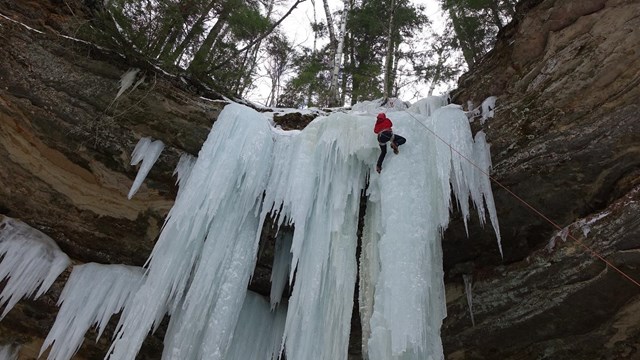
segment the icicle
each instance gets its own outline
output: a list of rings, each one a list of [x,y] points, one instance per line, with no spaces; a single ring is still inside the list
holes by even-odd
[[[473,312],[472,291],[472,275],[466,274],[464,274],[463,277],[465,292],[468,306],[472,324],[472,326],[475,326],[474,314]]]
[[[3,345],[1,346],[0,347],[0,359],[5,360],[17,360],[19,355],[20,350],[20,346],[12,345]]]
[[[291,248],[293,234],[290,232],[282,232],[276,237],[275,252],[271,275],[271,280],[270,301],[271,309],[274,309],[281,300],[286,283],[288,274],[291,266],[292,255],[290,250]]]
[[[489,176],[491,171],[492,165],[490,154],[490,147],[486,141],[486,136],[483,131],[479,131],[474,138],[474,163],[481,169],[475,168],[475,178],[474,185],[477,189],[473,192],[475,197],[474,200],[481,224],[485,224],[485,205],[482,205],[482,200],[480,197],[484,198],[484,202],[489,213],[489,217],[496,236],[498,248],[502,258],[503,252],[501,244],[501,237],[499,229],[499,223],[495,206],[491,185],[491,180]]]
[[[270,306],[268,302],[258,294],[248,291],[238,319],[229,351],[225,359],[228,360],[243,360],[256,359],[275,360],[279,357],[287,310],[286,305],[279,305],[275,311],[270,311]]]
[[[118,92],[114,100],[114,101],[118,99],[123,93],[133,85],[136,77],[140,69],[134,68],[132,68],[122,75],[120,81],[120,87]],[[140,84],[136,84],[136,88],[138,85]]]
[[[132,153],[132,158],[131,165],[136,165],[142,161],[142,164],[128,194],[128,199],[132,198],[142,184],[144,180],[164,149],[164,145],[162,141],[158,140],[152,142],[150,138],[145,137],[140,139],[133,152]]]
[[[176,183],[181,187],[185,186],[188,179],[190,175],[194,165],[196,161],[196,157],[185,153],[181,155],[181,156],[174,170],[173,175],[177,174],[177,178]]]
[[[48,290],[60,273],[71,263],[67,255],[63,253],[52,239],[43,233],[18,220],[0,215],[0,254],[3,258],[0,263],[0,280],[8,278],[7,282],[0,294],[0,307],[5,307],[0,318],[1,320],[22,297],[30,297],[37,298]]]
[[[337,113],[326,117],[316,119],[301,132],[289,136],[283,135],[277,138],[272,173],[265,195],[263,217],[272,209],[282,209],[279,219],[288,218],[295,226],[291,250],[293,255],[290,281],[295,271],[296,281],[289,303],[285,333],[286,358],[291,359],[321,358],[330,359],[346,359],[356,271],[355,248],[360,191],[363,187],[370,162],[375,161],[377,146],[375,137],[371,136],[372,118]]]
[[[497,97],[495,96],[490,96],[483,101],[481,105],[482,110],[481,125],[488,119],[494,117],[495,101],[496,103]]]
[[[547,246],[545,247],[548,252],[550,252],[554,249],[558,239],[563,240],[561,241],[566,242],[566,240],[569,234],[569,226],[563,228],[554,235],[551,238],[547,244]]]
[[[129,297],[139,287],[143,272],[142,268],[120,265],[104,265],[93,263],[75,266],[60,296],[58,303],[61,307],[55,321],[40,350],[40,356],[51,345],[47,360],[69,360],[77,351],[83,342],[86,331],[93,325],[98,326],[98,340],[112,315],[120,311]]]

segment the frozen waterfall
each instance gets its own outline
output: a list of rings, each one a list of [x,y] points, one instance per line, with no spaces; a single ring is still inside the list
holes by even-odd
[[[431,99],[407,110],[403,103],[385,111],[394,124],[394,131],[408,139],[398,155],[388,154],[381,175],[372,171],[380,151],[373,130],[376,113],[384,109],[373,103],[314,119],[303,131],[283,131],[272,127],[265,115],[238,104],[228,104],[220,114],[197,158],[184,159],[179,167],[180,190],[146,266],[146,274],[135,281],[136,288],[126,292],[126,300],[107,359],[134,359],[148,333],[168,314],[170,319],[164,342],[163,359],[277,359],[283,352],[289,360],[324,359],[346,359],[358,269],[356,254],[360,201],[366,201],[359,273],[359,300],[363,331],[363,354],[367,359],[443,359],[440,329],[446,310],[443,277],[441,237],[454,207],[460,210],[466,222],[474,205],[482,223],[489,217],[499,239],[498,226],[490,184],[484,173],[490,170],[489,148],[480,132],[474,140],[465,113],[456,105],[444,106],[442,99]],[[278,226],[286,226],[287,233],[280,234],[273,270],[271,302],[246,290],[255,266],[260,236],[266,217],[276,217]],[[94,307],[82,317],[85,328],[104,316],[90,315],[111,313],[121,306],[109,300],[99,309]],[[138,149],[136,159],[155,159],[160,152],[146,141],[148,150]],[[80,304],[71,291],[67,292],[63,304]],[[287,280],[292,290],[289,300],[280,299]],[[73,349],[60,349],[60,353],[74,353],[76,344]]]

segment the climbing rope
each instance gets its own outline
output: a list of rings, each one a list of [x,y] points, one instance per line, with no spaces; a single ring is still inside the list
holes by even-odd
[[[558,225],[558,224],[550,219],[540,211],[517,195],[475,163],[464,155],[445,140],[421,122],[409,112],[405,110],[402,110],[405,112],[428,131],[445,144],[454,152],[467,161],[485,175],[492,181],[536,214],[556,228],[561,231],[564,229]],[[587,245],[575,237],[569,232],[568,237],[570,238],[589,252],[595,257],[616,271],[625,278],[640,288],[640,283],[629,275],[617,267],[592,248]]]

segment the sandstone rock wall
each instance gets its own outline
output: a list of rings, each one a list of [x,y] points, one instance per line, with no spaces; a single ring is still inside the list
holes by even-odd
[[[61,36],[73,33],[86,18],[82,4],[76,0],[59,1],[7,0],[0,3],[0,13],[42,32],[38,32],[0,16],[0,213],[22,220],[50,235],[77,264],[90,261],[141,265],[147,257],[177,190],[171,175],[181,153],[196,154],[224,102],[204,100],[184,86],[184,81],[125,59],[119,54]],[[476,106],[488,95],[498,95],[496,117],[474,128],[485,130],[492,145],[495,178],[562,227],[572,224],[572,235],[629,275],[640,279],[638,252],[638,187],[640,183],[640,86],[640,4],[633,0],[527,0],[520,2],[517,21],[504,28],[496,47],[476,69],[463,77],[453,100],[464,105],[471,100]],[[461,224],[451,224],[444,241],[448,313],[442,333],[448,359],[608,359],[639,358],[640,336],[637,318],[639,288],[597,259],[574,240],[558,240],[552,250],[544,249],[557,231],[496,185],[494,191],[499,213],[505,258],[501,260],[491,232],[472,224],[468,239]],[[24,343],[21,359],[33,359],[55,316],[57,298],[67,274],[39,301],[22,301],[0,324],[0,343]],[[163,140],[167,146],[142,188],[130,202],[125,198],[137,170],[128,164],[131,151],[142,135]],[[132,67],[142,67],[143,84],[114,102],[120,76]],[[108,347],[110,328],[98,344],[86,340],[77,358],[101,358]],[[462,274],[472,275],[476,326],[472,328],[462,287]],[[159,358],[161,332],[147,342],[139,358]],[[264,267],[256,277],[258,290],[268,284],[269,247],[265,248]],[[586,236],[583,224],[592,223]]]
[[[85,11],[79,1],[47,2],[48,1],[0,1],[0,26],[0,213],[21,220],[51,236],[75,263],[91,262],[142,265],[148,256],[177,191],[172,173],[182,153],[197,154],[224,102],[202,100],[195,94],[175,85],[181,81],[157,72],[141,70],[139,78],[146,74],[144,82],[134,91],[128,91],[115,101],[121,75],[131,69],[128,61],[118,54],[62,36],[61,32],[72,35]],[[57,281],[49,292],[37,301],[22,300],[0,324],[0,345],[11,343],[23,345],[20,359],[35,359],[41,344],[55,318],[57,297],[65,281],[66,274]],[[139,138],[148,135],[166,143],[165,150],[140,190],[130,201],[127,194],[138,169],[129,165],[131,153]],[[77,358],[103,358],[110,342],[111,327],[99,342],[86,341]],[[151,338],[140,358],[157,359],[162,348],[159,338]],[[20,21],[32,29],[10,20]]]
[[[495,178],[505,186],[561,227],[591,218],[602,211],[610,212],[586,236],[577,228],[571,233],[630,276],[639,279],[637,198],[640,181],[640,128],[638,100],[640,93],[640,2],[619,0],[569,1],[521,1],[518,20],[504,29],[494,50],[474,70],[462,78],[453,101],[465,105],[469,100],[477,106],[486,96],[498,95],[495,118],[475,127],[486,132],[491,143]],[[490,237],[477,227],[472,229],[469,241],[455,225],[443,243],[448,276],[449,317],[445,321],[443,335],[447,357],[453,359],[499,358],[504,359],[634,359],[640,356],[639,329],[632,310],[638,306],[640,288],[610,268],[574,240],[558,241],[552,252],[545,249],[557,229],[498,186],[493,185],[501,227],[505,259],[500,259]],[[474,298],[476,326],[472,328],[462,287],[462,273],[475,277]]]

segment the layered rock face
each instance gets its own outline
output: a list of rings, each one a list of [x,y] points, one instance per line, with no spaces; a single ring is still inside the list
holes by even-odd
[[[462,78],[453,102],[465,104],[470,101],[477,105],[488,95],[498,96],[495,118],[475,127],[485,130],[492,145],[494,178],[561,228],[567,226],[574,239],[558,240],[556,228],[498,185],[493,184],[503,239],[505,259],[500,259],[485,232],[472,228],[468,241],[458,228],[450,229],[443,243],[448,269],[448,317],[442,330],[447,356],[452,359],[500,358],[505,359],[630,359],[640,357],[640,324],[634,309],[639,306],[640,287],[606,264],[604,259],[635,279],[640,279],[638,192],[640,184],[640,128],[638,99],[640,94],[640,4],[636,1],[547,1],[521,1],[517,20],[502,31],[495,49],[472,71]],[[472,292],[475,324],[472,328],[461,274],[471,275],[475,279]]]
[[[474,70],[463,77],[453,102],[478,105],[488,95],[498,96],[495,118],[475,128],[485,130],[492,145],[495,179],[579,240],[555,238],[556,229],[498,185],[494,186],[506,258],[501,259],[491,232],[472,223],[468,239],[461,224],[452,224],[444,239],[448,313],[442,332],[446,356],[451,359],[595,359],[631,359],[640,357],[640,323],[637,318],[640,288],[590,253],[586,246],[635,279],[640,279],[640,221],[637,215],[640,196],[640,126],[638,119],[640,91],[640,3],[632,0],[534,0],[521,2],[517,20],[502,31],[496,47]],[[181,81],[143,64],[132,64],[116,53],[60,36],[74,33],[87,17],[85,8],[77,1],[1,1],[0,34],[0,213],[23,221],[51,236],[75,263],[95,262],[143,265],[176,194],[172,173],[182,153],[196,155],[224,102],[209,94],[207,101]],[[47,294],[36,301],[24,300],[0,323],[0,344],[23,344],[20,359],[34,359],[56,313],[55,302],[68,274],[62,275]],[[140,190],[131,201],[126,198],[137,169],[129,164],[131,151],[142,135],[162,140],[167,147]],[[267,233],[252,288],[260,292],[268,291],[270,256]],[[102,358],[107,351],[111,329],[97,342],[85,341],[76,358]],[[146,76],[139,86],[116,99],[120,77],[132,67],[142,67],[137,79]],[[147,341],[139,358],[157,359],[162,349],[162,331]],[[461,275],[471,275],[475,326],[472,326]],[[32,30],[8,19],[14,19],[42,32]]]
[[[72,34],[86,18],[81,2],[20,1],[0,1],[0,18],[0,213],[19,219],[49,235],[75,263],[118,263],[141,266],[147,259],[177,190],[172,173],[182,153],[197,154],[224,102],[203,100],[193,92],[179,87],[181,81],[158,73],[140,72],[137,79],[146,78],[134,91],[126,92],[116,100],[120,77],[133,66],[116,53],[64,37],[59,34]],[[57,297],[65,283],[66,273],[45,296],[36,301],[21,301],[0,324],[0,344],[14,343],[23,345],[20,359],[36,359],[41,343],[55,319]],[[127,194],[137,171],[136,167],[129,165],[131,153],[139,138],[144,136],[161,139],[166,146],[152,173],[132,200],[127,200]],[[110,334],[106,334],[98,343],[86,341],[77,358],[103,358],[110,342]],[[151,359],[160,358],[161,336],[151,340],[141,356]],[[13,19],[40,31],[31,30],[8,19]]]

